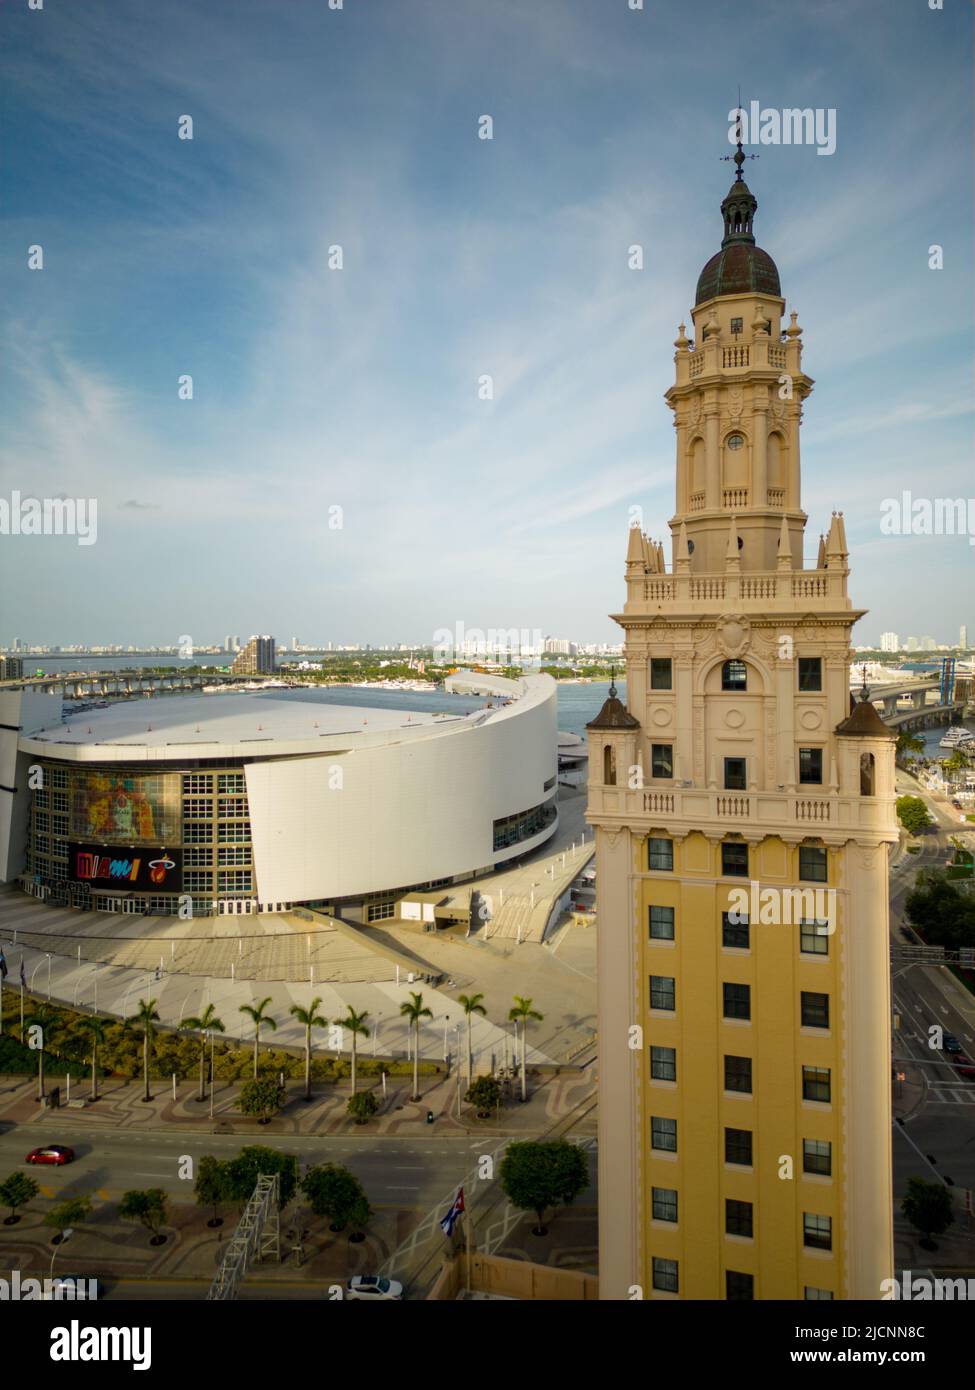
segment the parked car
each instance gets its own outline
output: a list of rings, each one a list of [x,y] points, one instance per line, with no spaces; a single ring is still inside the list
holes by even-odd
[[[963,809],[961,802],[958,800],[953,798],[951,801],[951,806],[959,811]]]
[[[975,1063],[963,1054],[956,1054],[952,1059],[954,1067],[962,1077],[969,1079],[975,1079]]]
[[[33,1149],[26,1155],[25,1162],[29,1164],[63,1165],[72,1162],[75,1156],[74,1150],[70,1147],[61,1145],[49,1145]]]
[[[346,1298],[370,1301],[395,1300],[401,1299],[403,1294],[403,1286],[398,1282],[378,1276],[364,1275],[357,1275],[348,1279],[346,1287]]]
[[[942,1045],[944,1051],[950,1054],[958,1054],[962,1052],[961,1044],[955,1035],[945,1032],[943,1035]]]

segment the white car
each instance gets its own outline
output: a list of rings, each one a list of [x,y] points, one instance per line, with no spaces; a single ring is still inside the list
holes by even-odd
[[[368,1301],[398,1300],[403,1298],[403,1286],[399,1282],[378,1276],[358,1275],[347,1280],[345,1296],[350,1299],[358,1299]]]

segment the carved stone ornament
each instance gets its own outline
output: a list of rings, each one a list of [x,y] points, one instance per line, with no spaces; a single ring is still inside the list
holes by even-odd
[[[743,393],[741,387],[732,387],[728,394],[728,412],[731,420],[737,421],[741,418],[743,403]]]
[[[726,657],[733,658],[741,656],[749,648],[751,636],[751,625],[748,617],[740,614],[726,614],[720,618],[716,626],[716,635],[719,648]]]

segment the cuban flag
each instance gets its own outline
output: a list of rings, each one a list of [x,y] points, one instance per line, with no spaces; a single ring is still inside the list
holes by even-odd
[[[440,1224],[445,1236],[450,1237],[453,1233],[454,1226],[461,1213],[465,1212],[464,1192],[461,1186],[451,1207],[445,1217],[441,1220]]]

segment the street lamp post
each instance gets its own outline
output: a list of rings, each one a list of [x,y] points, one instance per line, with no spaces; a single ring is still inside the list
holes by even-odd
[[[49,1271],[49,1278],[53,1278],[53,1272],[54,1264],[57,1254],[62,1246],[68,1241],[73,1234],[73,1228],[67,1227],[61,1234],[60,1241],[54,1245]]]

